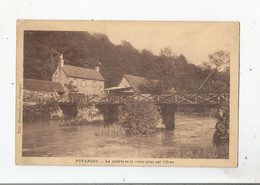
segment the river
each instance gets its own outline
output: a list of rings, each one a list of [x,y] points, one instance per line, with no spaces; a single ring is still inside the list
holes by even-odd
[[[69,126],[60,126],[60,121],[34,122],[26,122],[23,126],[23,156],[52,157],[120,157],[125,158],[129,157],[134,158],[143,158],[154,157],[155,153],[162,150],[192,147],[207,147],[213,145],[212,139],[215,129],[216,119],[211,117],[200,115],[185,115],[177,114],[175,118],[175,130],[171,131],[164,129],[159,129],[156,133],[148,135],[128,136],[120,136],[96,135],[93,130],[93,125]]]

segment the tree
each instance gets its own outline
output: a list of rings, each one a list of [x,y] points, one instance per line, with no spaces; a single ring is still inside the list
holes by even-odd
[[[188,62],[185,56],[181,54],[179,56],[175,58],[174,63],[174,64],[178,66],[178,65],[181,66],[179,65],[184,65],[188,64]]]
[[[200,68],[204,71],[207,70],[211,70],[212,69],[211,65],[207,62],[203,61],[205,62],[202,62],[201,66],[200,64]]]
[[[108,40],[108,37],[104,34],[99,33],[95,33],[92,35],[96,38],[104,41],[104,40]]]
[[[209,55],[209,60],[210,64],[212,64],[214,68],[216,68],[218,70],[223,69],[228,66],[230,65],[230,53],[227,51],[225,51],[221,50]]]
[[[199,88],[199,90],[200,90],[213,74],[221,70],[227,70],[230,65],[230,53],[227,51],[225,51],[221,50],[209,55],[209,65],[212,65],[213,67],[213,68],[207,77],[202,83]],[[203,65],[205,66],[206,64],[204,61]],[[219,83],[217,84],[221,85],[224,83]]]
[[[126,49],[137,51],[132,45],[130,42],[123,40],[122,42],[121,40],[121,44],[124,48],[128,48]]]
[[[79,91],[75,85],[74,86],[73,82],[68,83],[70,84],[65,84],[65,87],[67,87],[68,91],[69,94],[74,93]]]
[[[59,55],[63,52],[64,56],[65,64],[93,69],[99,62],[103,63],[100,69],[102,75],[105,79],[105,87],[109,87],[116,86],[124,74],[130,74],[144,77],[147,79],[154,79],[162,81],[164,89],[171,89],[173,86],[177,92],[195,92],[214,67],[219,66],[223,63],[229,63],[229,52],[220,51],[212,54],[208,63],[212,67],[202,71],[202,68],[188,62],[184,55],[176,56],[170,47],[162,48],[160,55],[155,55],[151,52],[145,49],[140,51],[136,49],[127,41],[122,41],[122,44],[116,45],[109,41],[108,37],[103,34],[91,34],[87,32],[61,31],[25,31],[24,36],[24,77],[28,78],[46,80],[50,80],[58,64]],[[229,74],[219,67],[218,71],[219,75],[218,82],[228,83]],[[214,90],[214,88],[209,82],[204,90]],[[216,75],[211,75],[210,80],[214,79]]]
[[[175,58],[178,56],[174,53],[173,53],[172,49],[169,47],[165,47],[161,49],[160,54],[161,57],[170,58]]]
[[[153,94],[162,94],[164,89],[163,83],[161,81],[155,80],[149,80],[148,83],[144,84],[141,84],[139,87],[139,88],[142,93]]]

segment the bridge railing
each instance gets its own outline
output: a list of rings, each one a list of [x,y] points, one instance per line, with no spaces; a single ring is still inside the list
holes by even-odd
[[[149,94],[134,94],[136,95],[126,96],[128,95],[124,96],[106,95],[87,95],[82,99],[81,100],[86,103],[113,103],[115,104],[122,103],[129,100],[154,100],[154,96]]]
[[[162,103],[167,103],[184,104],[219,104],[223,102],[229,102],[229,94],[173,94],[171,95],[161,95],[157,97],[157,102]]]
[[[155,103],[164,104],[176,104],[180,105],[185,104],[219,104],[225,102],[229,102],[229,94],[226,94],[223,93],[219,94],[174,94],[162,95],[140,94],[128,95],[124,96],[108,95],[86,95],[81,97],[80,99],[81,103],[90,104],[94,104],[92,103],[98,104],[107,103],[116,104],[120,104],[125,102],[129,100],[151,100],[155,102]],[[74,101],[72,96],[72,102]]]

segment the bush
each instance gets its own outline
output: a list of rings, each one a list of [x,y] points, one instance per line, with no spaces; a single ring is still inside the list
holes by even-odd
[[[48,100],[47,99],[46,103],[41,103],[32,104],[24,103],[23,106],[23,121],[26,122],[31,121],[42,120],[59,119],[60,117],[59,112],[60,110],[58,102],[54,99],[56,98],[52,98]]]
[[[107,125],[103,124],[97,124],[95,125],[93,124],[94,131],[95,135],[100,136],[105,136],[103,135],[112,136],[120,136],[125,135],[125,131],[123,127],[122,126],[122,125],[115,123]]]
[[[156,125],[160,116],[159,111],[158,111],[156,106],[153,101],[141,100],[143,101],[137,100],[130,100],[124,103],[122,110],[121,115],[120,115],[122,119],[120,121],[123,126],[125,130],[126,134],[131,135],[143,134],[147,134],[154,133],[156,130]]]
[[[25,122],[29,121],[42,120],[49,120],[50,118],[50,114],[48,109],[45,103],[39,103],[34,105],[26,104],[24,102],[23,107],[23,121]]]
[[[216,130],[213,136],[213,141],[214,145],[218,146],[229,145],[229,114],[230,116],[229,108],[229,104],[222,104],[221,108],[220,108],[216,114],[216,117],[218,121],[216,124],[215,128]]]
[[[74,103],[77,104],[77,107],[82,108],[84,108],[84,102],[86,95],[82,93],[70,93],[69,92],[68,97],[70,103]]]
[[[53,98],[50,99],[46,101],[46,106],[49,112],[49,113],[53,113],[59,110],[59,105],[58,101]]]

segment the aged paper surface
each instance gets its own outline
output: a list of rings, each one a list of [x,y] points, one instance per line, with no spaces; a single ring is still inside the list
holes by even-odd
[[[192,166],[237,167],[238,113],[239,27],[239,23],[231,22],[165,22],[117,21],[49,21],[17,20],[17,27],[16,130],[16,164],[23,165],[79,165],[102,166]]]

